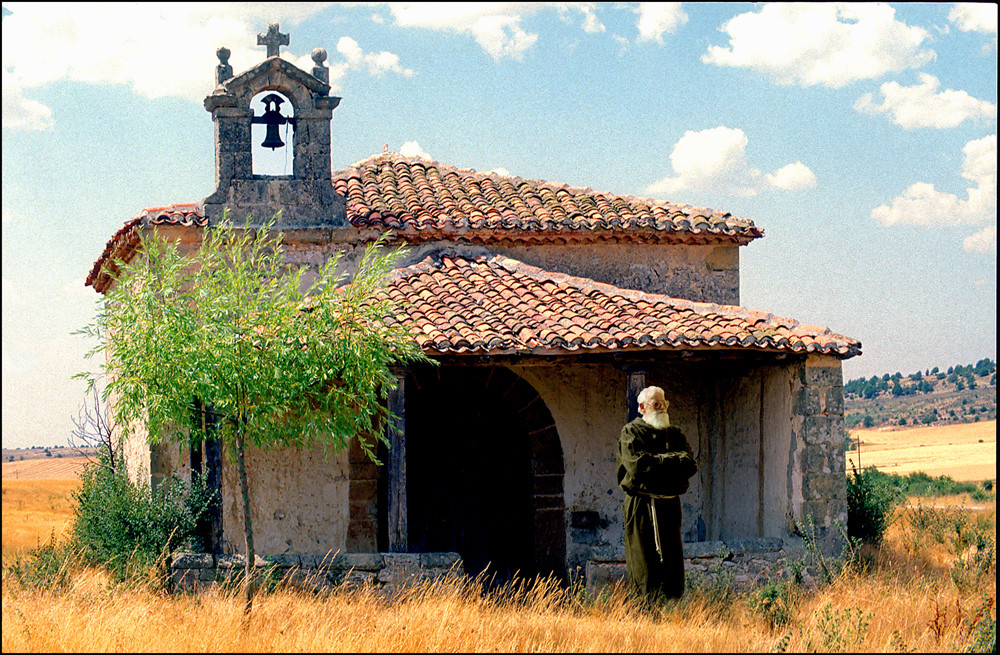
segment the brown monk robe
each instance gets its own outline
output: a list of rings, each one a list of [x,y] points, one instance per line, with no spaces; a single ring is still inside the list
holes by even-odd
[[[659,595],[678,599],[684,591],[684,572],[681,533],[681,508],[679,496],[688,490],[688,479],[696,473],[697,466],[682,431],[673,426],[662,429],[655,428],[642,418],[636,418],[622,429],[617,452],[617,474],[619,485],[626,493],[625,508],[625,544],[627,571],[632,591],[651,599]],[[656,523],[659,529],[658,540],[654,530],[653,507],[656,512]],[[657,542],[663,554],[657,553]]]

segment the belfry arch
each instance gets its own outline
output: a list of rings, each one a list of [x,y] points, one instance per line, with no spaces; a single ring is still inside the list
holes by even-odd
[[[250,130],[252,169],[253,176],[292,176],[294,168],[296,108],[290,97],[279,90],[271,89],[263,89],[253,96],[250,102],[250,108],[253,113]]]
[[[528,382],[504,367],[441,366],[416,368],[405,377],[406,478],[408,545],[409,552],[460,552],[467,573],[475,575],[485,570],[499,582],[518,577],[553,574],[565,579],[566,539],[562,449],[554,421],[542,398]]]

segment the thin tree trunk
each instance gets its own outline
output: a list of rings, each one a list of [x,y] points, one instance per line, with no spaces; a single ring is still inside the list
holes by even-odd
[[[244,519],[244,533],[246,549],[246,557],[244,591],[244,614],[249,615],[252,608],[252,588],[255,559],[255,552],[252,528],[250,500],[245,459],[245,444],[242,426],[236,432],[235,441],[239,480],[243,503]]]

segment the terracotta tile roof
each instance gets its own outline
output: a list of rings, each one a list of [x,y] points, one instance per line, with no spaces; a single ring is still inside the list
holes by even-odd
[[[445,238],[476,243],[515,241],[534,243],[559,243],[603,241],[669,243],[698,243],[735,242],[742,245],[764,235],[752,222],[721,211],[602,192],[560,184],[460,169],[416,157],[408,157],[394,153],[384,153],[366,159],[333,174],[334,189],[347,199],[347,217],[355,227],[373,227],[381,231],[391,228],[409,241]]]
[[[332,175],[333,187],[347,199],[347,217],[354,227],[371,231],[359,239],[373,238],[388,228],[409,242],[440,239],[481,244],[515,243],[540,244],[588,243],[602,241],[652,243],[735,243],[743,245],[765,234],[750,221],[710,209],[601,192],[549,182],[460,169],[424,159],[390,152],[368,158]],[[115,260],[130,258],[138,241],[138,224],[204,227],[207,223],[201,203],[185,203],[145,209],[139,217],[129,220],[110,240],[88,276],[86,284],[104,292],[110,279],[101,269]]]
[[[430,354],[555,354],[576,351],[740,349],[803,353],[824,353],[846,358],[861,354],[861,343],[823,328],[736,306],[696,302],[619,288],[587,279],[544,270],[498,255],[470,258],[452,254],[442,254],[390,273],[388,294],[401,307],[399,318],[411,328],[421,348]]]
[[[101,292],[105,291],[112,278],[102,269],[106,266],[114,270],[118,270],[113,261],[118,260],[129,261],[139,243],[139,227],[144,224],[206,227],[207,221],[200,203],[179,203],[161,207],[145,208],[139,216],[130,220],[112,236],[101,255],[94,264],[84,284],[93,286],[96,291]]]

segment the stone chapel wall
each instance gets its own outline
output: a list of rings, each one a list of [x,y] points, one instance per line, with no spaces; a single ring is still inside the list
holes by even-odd
[[[739,305],[739,246],[610,244],[570,245],[535,245],[528,247],[486,247],[450,242],[435,241],[408,246],[398,266],[412,265],[437,252],[445,251],[472,256],[500,254],[543,269],[587,278],[612,285],[701,302]],[[344,231],[318,230],[298,230],[286,232],[286,255],[290,262],[319,266],[339,250],[343,251],[342,263],[345,271],[353,273],[364,251],[364,245],[349,242],[355,233],[350,229]]]
[[[264,451],[254,448],[247,449],[247,473],[251,494],[252,516],[256,552],[262,555],[276,555],[288,552],[318,554],[344,550],[347,542],[349,510],[349,474],[348,449],[325,457],[321,446],[303,451],[291,448]],[[245,553],[243,534],[243,506],[235,463],[224,457],[222,503],[224,553]]]

